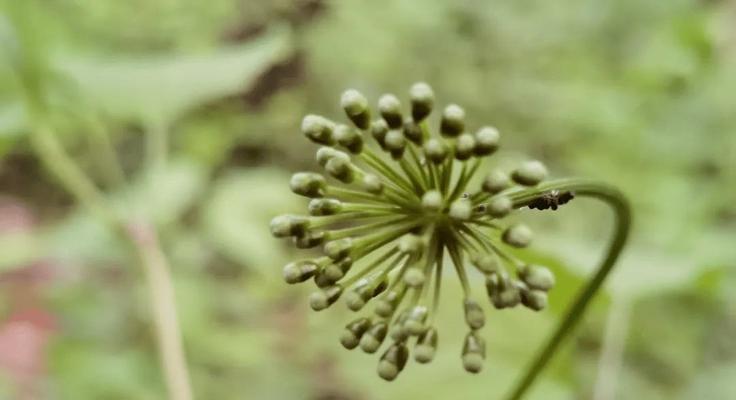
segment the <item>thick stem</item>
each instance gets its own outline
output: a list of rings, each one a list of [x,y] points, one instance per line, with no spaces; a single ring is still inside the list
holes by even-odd
[[[516,208],[526,206],[530,201],[551,190],[570,191],[581,197],[591,197],[602,201],[611,207],[615,214],[616,221],[614,233],[605,257],[595,273],[580,291],[553,333],[548,339],[507,398],[511,400],[521,399],[541,372],[552,358],[560,346],[570,335],[584,313],[591,300],[597,292],[615,264],[627,240],[631,224],[631,210],[628,200],[617,188],[606,184],[584,180],[575,179],[551,181],[535,188],[522,190],[509,195],[512,199]]]

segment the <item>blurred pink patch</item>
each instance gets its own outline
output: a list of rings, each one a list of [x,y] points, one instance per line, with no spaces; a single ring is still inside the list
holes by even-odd
[[[54,317],[42,309],[29,309],[12,314],[0,327],[0,368],[20,386],[28,390],[43,373],[45,369],[45,347],[55,327]]]

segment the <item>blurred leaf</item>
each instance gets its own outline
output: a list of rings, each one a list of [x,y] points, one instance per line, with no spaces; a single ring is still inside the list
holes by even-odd
[[[711,399],[724,399],[736,397],[736,367],[736,363],[731,363],[720,365],[702,370],[698,373],[688,389],[681,398],[690,400]]]
[[[109,115],[126,121],[167,124],[194,108],[207,102],[239,92],[252,85],[261,73],[288,54],[290,47],[288,31],[280,27],[271,29],[256,39],[241,46],[222,50],[214,54],[194,56],[168,56],[164,58],[120,59],[63,58],[58,61],[58,68],[72,78],[79,86],[85,99]]]
[[[40,258],[42,254],[42,245],[35,234],[29,233],[10,233],[6,234],[0,234],[0,273],[17,268],[24,267]]]

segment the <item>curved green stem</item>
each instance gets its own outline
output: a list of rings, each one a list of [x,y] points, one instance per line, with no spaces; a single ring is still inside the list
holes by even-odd
[[[534,382],[537,377],[552,358],[564,340],[568,338],[584,313],[588,305],[607,277],[615,264],[627,240],[632,220],[630,204],[621,191],[614,187],[607,184],[592,181],[577,179],[567,179],[548,182],[535,188],[522,190],[509,195],[514,202],[515,209],[528,205],[534,199],[543,194],[552,190],[571,191],[577,196],[594,198],[602,201],[611,207],[615,214],[616,222],[614,233],[606,254],[597,271],[582,288],[553,333],[548,339],[507,398],[511,400],[521,399]]]

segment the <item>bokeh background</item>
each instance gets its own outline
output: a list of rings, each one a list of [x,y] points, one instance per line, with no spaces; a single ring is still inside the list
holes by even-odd
[[[440,103],[456,102],[467,108],[470,126],[492,123],[503,133],[503,157],[513,160],[524,154],[546,161],[554,176],[586,176],[621,186],[635,204],[635,230],[622,262],[576,333],[543,376],[530,399],[736,399],[736,43],[736,2],[729,0],[398,1],[244,0],[5,0],[0,17],[0,399],[165,399],[167,395],[159,364],[144,273],[124,242],[70,195],[42,165],[29,137],[41,126],[50,129],[121,214],[142,217],[155,226],[170,264],[192,384],[198,399],[494,399],[508,389],[598,258],[612,229],[609,211],[594,202],[576,201],[556,212],[529,215],[537,233],[536,255],[557,271],[559,283],[547,312],[491,312],[485,332],[489,347],[484,373],[470,376],[461,369],[459,348],[464,331],[456,279],[448,275],[440,322],[442,338],[437,359],[429,367],[410,363],[398,381],[388,384],[375,376],[376,357],[343,350],[336,338],[350,316],[342,305],[320,314],[309,311],[306,287],[288,287],[281,280],[281,267],[299,253],[269,235],[268,222],[274,214],[303,209],[305,202],[288,192],[288,177],[297,170],[314,169],[313,146],[298,133],[302,115],[311,112],[340,117],[339,96],[344,88],[357,87],[373,100],[386,91],[406,99],[406,89],[419,79],[432,83]],[[150,162],[162,133],[168,136],[166,160]],[[108,137],[120,165],[103,150]]]

